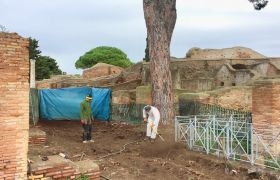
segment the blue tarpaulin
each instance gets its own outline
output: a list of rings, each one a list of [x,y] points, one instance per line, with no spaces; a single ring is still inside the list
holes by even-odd
[[[108,89],[84,87],[80,88],[72,88],[52,89],[48,89],[40,90],[39,94],[40,96],[40,115],[41,119],[50,120],[80,120],[80,103],[84,100],[87,95],[92,95],[93,98],[92,103],[92,108],[93,114],[96,119],[103,120],[109,120],[110,114],[110,107],[111,91]]]

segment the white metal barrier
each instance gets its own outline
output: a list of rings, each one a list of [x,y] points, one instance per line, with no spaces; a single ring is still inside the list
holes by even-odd
[[[229,159],[248,162],[254,165],[259,165],[276,169],[280,169],[280,126],[259,124],[253,124],[248,122],[245,116],[234,115],[227,117],[218,117],[213,115],[197,116],[177,116],[175,120],[175,141],[186,143],[187,147],[192,150],[205,152],[207,154],[213,154],[217,156],[225,156]]]

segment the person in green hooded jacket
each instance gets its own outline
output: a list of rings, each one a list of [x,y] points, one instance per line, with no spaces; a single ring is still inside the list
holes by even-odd
[[[80,114],[82,126],[84,131],[83,132],[83,143],[92,142],[94,142],[91,135],[92,131],[92,129],[93,115],[91,107],[92,96],[91,95],[87,95],[89,96],[86,96],[85,100],[82,101],[80,105]]]

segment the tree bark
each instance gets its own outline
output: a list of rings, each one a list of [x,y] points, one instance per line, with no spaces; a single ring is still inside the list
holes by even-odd
[[[153,105],[159,109],[161,116],[161,122],[166,125],[172,123],[174,119],[173,98],[173,94],[172,81],[170,69],[170,45],[171,39],[175,25],[177,16],[176,11],[176,0],[143,0],[143,5],[148,37],[149,46],[150,64],[151,79],[152,89],[152,99]]]

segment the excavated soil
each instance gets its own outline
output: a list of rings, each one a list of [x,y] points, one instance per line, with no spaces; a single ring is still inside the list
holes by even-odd
[[[94,143],[83,144],[81,140],[82,130],[80,123],[73,121],[40,121],[37,127],[47,133],[47,143],[45,146],[31,145],[29,148],[29,158],[36,156],[47,156],[62,153],[66,154],[72,161],[78,161],[84,159],[88,159],[95,160],[100,167],[102,176],[108,179],[121,180],[131,180],[135,179],[144,180],[180,180],[211,179],[220,180],[229,179],[236,180],[257,178],[247,175],[247,169],[241,166],[236,166],[237,175],[225,173],[225,164],[223,160],[215,157],[187,150],[185,144],[174,142],[174,135],[172,135],[173,129],[159,127],[160,132],[165,141],[158,138],[154,144],[148,140],[144,141],[145,133],[144,125],[132,126],[125,123],[114,123],[94,122],[93,134]],[[270,178],[261,178],[265,180]]]

